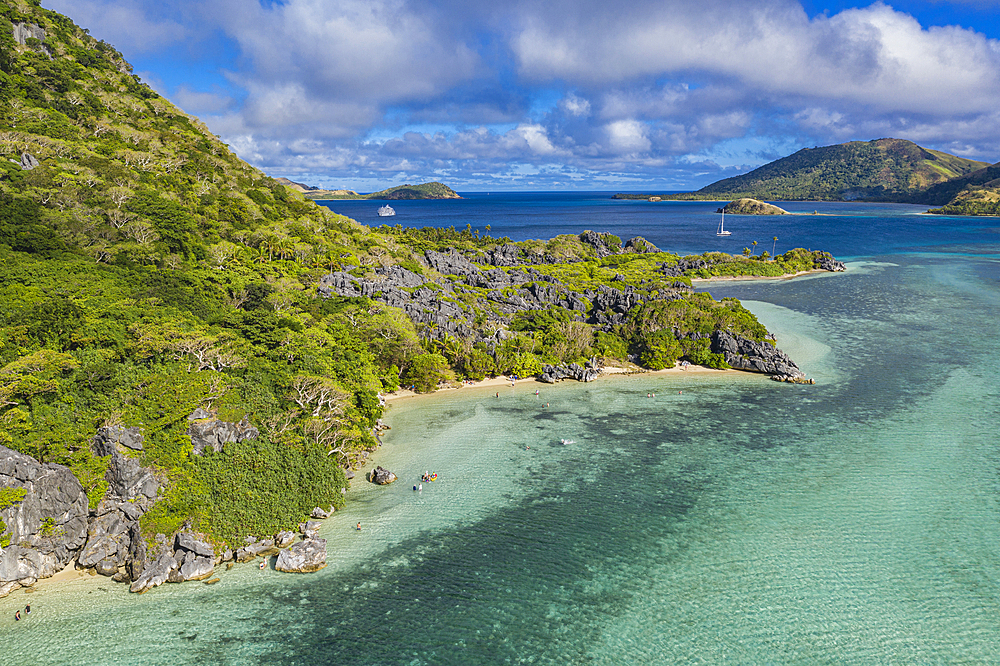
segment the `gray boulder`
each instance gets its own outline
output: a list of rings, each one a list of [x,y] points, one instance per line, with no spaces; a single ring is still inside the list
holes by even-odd
[[[172,571],[177,568],[177,563],[171,555],[164,553],[154,562],[147,565],[143,570],[140,576],[134,581],[130,587],[130,591],[134,593],[143,593],[166,582]]]
[[[118,565],[114,560],[108,559],[99,561],[95,566],[94,569],[98,574],[109,577],[114,576],[118,573]]]
[[[397,480],[397,476],[390,471],[379,466],[371,472],[371,482],[372,482],[378,485],[387,485]]]
[[[174,544],[175,550],[182,550],[192,552],[199,556],[203,557],[214,558],[214,549],[211,544],[197,539],[193,534],[181,532],[176,535]]]
[[[306,540],[309,539],[315,538],[318,534],[319,529],[322,524],[317,521],[312,521],[312,520],[304,523],[301,530]]]
[[[295,544],[279,553],[275,565],[275,569],[282,572],[303,573],[318,571],[326,566],[326,539],[313,538],[305,540]]]
[[[202,580],[211,576],[214,571],[214,561],[212,557],[205,557],[201,556],[191,557],[189,556],[180,567],[179,572],[181,581],[198,580]]]
[[[275,538],[275,545],[279,548],[285,548],[291,545],[295,541],[296,537],[295,533],[288,531],[280,531]]]
[[[324,519],[328,518],[331,512],[328,512],[316,506],[311,512],[310,517],[320,519]]]
[[[267,557],[278,553],[278,549],[275,545],[273,540],[269,539],[264,539],[239,549],[236,553],[235,557],[237,562],[245,562],[253,559],[259,556]]]

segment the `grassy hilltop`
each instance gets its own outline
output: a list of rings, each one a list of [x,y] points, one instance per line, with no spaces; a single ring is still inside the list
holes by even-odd
[[[814,268],[829,257],[799,249],[777,257],[712,255],[684,258],[600,233],[513,244],[481,230],[369,228],[317,205],[239,159],[198,120],[180,111],[140,81],[118,51],[33,0],[0,0],[0,443],[41,460],[70,466],[96,507],[107,490],[107,459],[94,454],[89,444],[99,426],[140,426],[145,436],[144,451],[122,451],[155,471],[165,488],[155,508],[141,517],[144,534],[171,533],[185,523],[230,543],[296,525],[314,506],[342,505],[347,471],[356,468],[377,445],[372,429],[383,412],[377,394],[405,384],[427,391],[454,380],[504,373],[533,374],[545,363],[580,362],[594,355],[664,367],[680,357],[724,368],[725,360],[708,350],[709,334],[722,330],[761,341],[768,333],[740,303],[690,291],[691,276],[781,274]],[[235,424],[247,417],[261,435],[200,456],[193,454],[188,417],[199,407]],[[319,296],[318,285],[329,274],[375,286],[394,276],[406,282],[393,297],[417,299],[411,311],[389,304],[386,289],[372,288],[363,294]],[[464,278],[429,258],[452,248],[477,264]]]

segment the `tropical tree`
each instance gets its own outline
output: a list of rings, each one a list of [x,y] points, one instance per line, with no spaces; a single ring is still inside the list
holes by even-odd
[[[774,254],[776,242],[778,239],[777,235],[773,237],[772,251],[771,255],[774,256]]]
[[[755,254],[755,250],[758,243],[755,239],[754,241],[752,241],[753,250],[751,254]]]

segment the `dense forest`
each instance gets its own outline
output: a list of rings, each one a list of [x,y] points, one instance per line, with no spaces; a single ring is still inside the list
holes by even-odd
[[[679,358],[725,368],[725,359],[709,350],[708,335],[721,330],[763,342],[768,332],[739,303],[692,292],[690,278],[717,275],[779,275],[818,268],[831,260],[824,253],[795,250],[774,258],[763,255],[678,257],[641,241],[591,233],[518,243],[471,230],[370,228],[322,208],[240,160],[198,120],[181,112],[140,81],[118,51],[33,0],[1,0],[0,19],[0,444],[43,461],[67,465],[82,483],[94,509],[107,494],[109,455],[99,455],[92,445],[96,431],[139,427],[145,440],[142,449],[119,451],[154,472],[161,486],[154,507],[140,518],[144,535],[171,534],[183,525],[232,544],[249,534],[270,534],[301,521],[314,507],[341,506],[349,476],[378,444],[373,430],[383,412],[379,394],[404,384],[426,392],[451,382],[504,373],[530,375],[548,364],[582,362],[595,356],[657,368],[671,365]],[[189,431],[200,413],[228,424],[251,423],[260,434],[196,453]],[[470,263],[460,275],[431,259],[445,254]],[[332,275],[346,292],[317,288]]]

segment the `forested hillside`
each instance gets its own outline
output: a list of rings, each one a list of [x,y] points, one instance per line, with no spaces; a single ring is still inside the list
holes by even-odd
[[[504,373],[533,374],[547,364],[581,362],[596,355],[663,368],[681,357],[722,368],[738,359],[713,347],[720,332],[764,344],[768,332],[734,299],[719,302],[690,290],[690,276],[780,274],[834,265],[828,254],[796,250],[779,257],[711,255],[683,258],[657,250],[644,241],[591,233],[518,243],[467,230],[368,228],[316,205],[237,158],[215,135],[143,84],[116,50],[33,0],[0,1],[0,444],[38,459],[68,466],[83,484],[93,510],[106,498],[118,455],[137,461],[157,478],[156,503],[140,518],[144,535],[170,534],[185,524],[230,544],[296,524],[315,507],[340,506],[348,477],[377,445],[373,428],[383,412],[378,393],[406,384],[427,392],[455,380]],[[130,428],[142,432],[142,447],[95,447],[95,432],[121,433]],[[228,434],[206,447],[192,443],[208,425]]]

